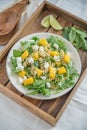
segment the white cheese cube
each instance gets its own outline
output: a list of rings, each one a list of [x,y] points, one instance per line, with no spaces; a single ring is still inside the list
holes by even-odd
[[[21,57],[17,57],[16,59],[17,63],[21,63],[22,62],[22,58]]]
[[[54,43],[53,47],[54,46],[57,50],[59,47],[57,43]]]
[[[41,79],[46,80],[46,76],[41,76]]]
[[[19,77],[18,80],[21,85],[23,82],[23,78]]]
[[[54,60],[59,62],[60,61],[60,57],[58,56],[54,56]]]
[[[44,63],[44,68],[47,69],[48,69],[49,65],[49,63],[47,62]]]
[[[30,57],[29,56],[28,61],[31,65],[32,63],[33,65],[34,61],[32,57]]]
[[[40,46],[39,49],[39,51],[44,51],[44,47],[42,46]]]
[[[19,70],[24,70],[24,66],[20,65],[21,66],[17,66],[16,69]]]
[[[51,86],[51,85],[48,81],[46,84],[47,89],[48,88],[52,87]]]
[[[38,51],[39,47],[38,45],[33,45],[35,46],[32,46],[33,51]]]

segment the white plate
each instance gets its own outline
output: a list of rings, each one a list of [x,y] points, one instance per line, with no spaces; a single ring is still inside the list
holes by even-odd
[[[50,37],[50,35],[56,36],[63,40],[65,43],[67,47],[68,51],[69,53],[70,51],[71,58],[74,63],[74,66],[77,70],[80,75],[81,69],[81,63],[79,55],[76,49],[72,46],[70,42],[67,41],[67,40],[60,36],[50,33],[34,33],[36,34],[32,34],[25,37],[19,40],[11,49],[8,55],[6,64],[6,68],[8,76],[11,82],[16,89],[25,95],[26,95],[26,92],[27,94],[30,90],[25,89],[19,82],[18,80],[18,76],[17,75],[12,73],[12,69],[11,69],[12,67],[11,66],[10,59],[13,54],[13,49],[17,49],[20,48],[20,41],[25,41],[30,39],[34,36],[36,36],[40,38],[46,38]],[[37,95],[27,95],[27,96],[37,99],[43,99],[43,100],[47,99],[51,99],[59,97],[65,94],[71,90],[73,86],[69,87],[71,88],[66,89],[61,92],[57,94],[54,94],[52,90],[52,92],[50,96],[49,97],[45,96]],[[79,77],[77,77],[75,81],[75,83],[76,83]]]

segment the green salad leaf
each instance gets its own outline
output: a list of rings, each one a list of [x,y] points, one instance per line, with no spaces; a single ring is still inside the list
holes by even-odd
[[[11,57],[12,70],[13,73],[18,73],[19,71],[17,68],[17,62],[15,57]]]
[[[87,33],[85,31],[78,29],[80,28],[72,27],[65,27],[63,30],[63,36],[68,40],[78,49],[80,49],[87,50]]]
[[[36,36],[32,37],[32,40],[36,41],[35,42],[39,41],[39,38]]]
[[[15,50],[14,48],[13,52],[13,56],[15,57],[19,57],[23,54],[22,53],[20,50]]]
[[[60,51],[61,49],[65,51],[63,52],[66,52],[67,48],[64,41],[55,36],[49,36],[51,37],[47,39],[48,43],[51,45],[52,49],[56,50],[55,49],[54,45],[55,43],[58,44],[59,48]]]

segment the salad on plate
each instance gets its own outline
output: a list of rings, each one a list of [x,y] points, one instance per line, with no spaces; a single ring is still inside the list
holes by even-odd
[[[23,89],[30,90],[26,92],[26,95],[35,95],[50,96],[52,92],[55,95],[75,85],[76,81],[75,82],[75,78],[79,76],[79,74],[77,70],[74,65],[74,63],[71,57],[71,52],[68,51],[66,43],[62,39],[57,36],[53,35],[49,35],[48,37],[41,37],[41,38],[35,35],[36,36],[32,36],[29,40],[21,40],[19,44],[20,44],[20,47],[15,49],[16,48],[13,48],[11,58],[10,56],[11,70],[12,71],[11,73],[15,74],[17,76],[18,84],[20,84],[21,85]]]

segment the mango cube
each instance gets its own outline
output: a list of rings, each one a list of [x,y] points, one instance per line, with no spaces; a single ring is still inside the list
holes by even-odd
[[[43,46],[49,46],[49,45],[45,38],[41,39],[40,38],[39,44]]]
[[[64,59],[65,62],[68,63],[70,62],[70,56],[67,54],[65,54]]]
[[[19,76],[22,77],[24,77],[26,73],[23,69],[22,71],[19,72]]]
[[[50,56],[58,56],[59,54],[59,52],[57,51],[49,51]]]
[[[59,74],[63,74],[66,73],[66,68],[63,66],[59,68],[58,72]]]
[[[33,56],[34,60],[38,60],[39,59],[39,55],[38,52],[34,52],[36,53],[33,53]]]
[[[33,84],[34,80],[34,78],[32,77],[28,77],[30,78],[25,79],[23,82],[24,85],[28,85]]]
[[[22,59],[25,59],[29,54],[29,52],[27,50],[25,51],[24,52],[21,56]]]
[[[42,74],[43,72],[43,70],[37,68],[35,69],[36,71],[39,78]]]
[[[52,67],[50,67],[49,70],[49,78],[51,79],[55,79],[56,73],[56,69]]]

